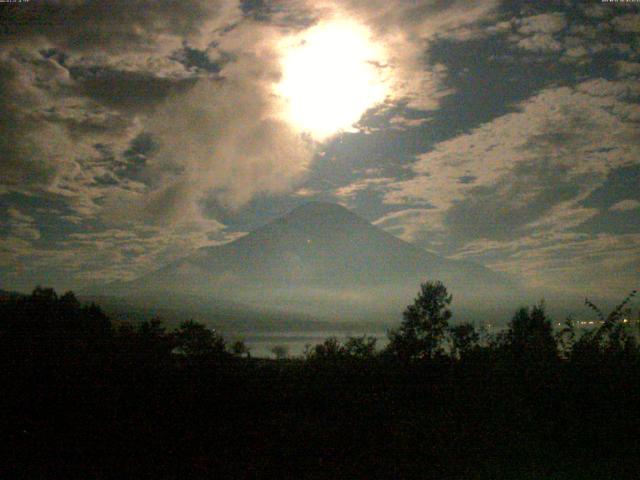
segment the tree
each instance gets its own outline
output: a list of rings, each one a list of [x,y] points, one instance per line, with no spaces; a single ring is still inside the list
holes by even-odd
[[[605,358],[612,359],[625,359],[640,358],[640,350],[636,336],[638,334],[631,331],[629,321],[632,314],[630,303],[638,292],[634,290],[607,315],[589,299],[585,299],[585,304],[595,312],[601,324],[597,329],[586,332],[572,345],[571,360],[583,363],[600,362]]]
[[[479,335],[472,324],[468,323],[463,323],[458,325],[454,326],[449,329],[452,346],[452,355],[453,357],[462,359],[469,355],[469,354],[474,348],[478,346],[479,339]]]
[[[250,356],[250,351],[249,347],[247,347],[244,341],[239,339],[234,342],[231,347],[231,352],[236,356],[240,357],[246,355],[248,359]]]
[[[103,337],[111,333],[111,323],[109,318],[97,304],[92,303],[81,308],[81,317],[83,318],[84,322],[83,328],[87,331],[99,337]]]
[[[403,314],[403,321],[399,329],[389,332],[389,342],[388,350],[395,355],[406,360],[421,358],[427,358],[432,359],[442,353],[441,345],[448,326],[448,322],[452,315],[449,309],[452,299],[443,283],[439,281],[422,283],[420,290],[412,305],[407,306]]]
[[[578,340],[575,322],[572,317],[566,317],[563,328],[555,335],[557,345],[558,345],[560,353],[564,359],[569,358]]]
[[[505,337],[507,347],[512,355],[518,360],[533,361],[547,361],[558,358],[558,351],[556,342],[553,333],[551,320],[547,316],[545,309],[544,302],[541,301],[538,305],[533,306],[531,309],[523,307],[518,310],[510,321],[508,330]]]
[[[371,358],[375,355],[375,346],[378,339],[365,335],[361,337],[348,337],[346,342],[343,345],[337,337],[333,336],[326,339],[323,343],[315,345],[313,348],[308,348],[305,354],[306,360],[337,361],[342,361],[347,359],[360,360]]]
[[[364,335],[361,337],[348,337],[344,347],[346,352],[350,357],[360,359],[367,359],[375,356],[377,339],[374,337]]]
[[[222,336],[217,333],[213,330],[208,329],[205,325],[190,320],[181,323],[179,329],[176,334],[177,345],[181,352],[188,356],[221,355],[225,353],[225,341]]]
[[[81,305],[79,301],[75,295],[72,291],[68,291],[59,298],[58,303],[59,308],[61,316],[66,318],[72,321],[77,321],[80,315]]]
[[[164,337],[166,334],[166,328],[163,326],[161,318],[157,317],[153,317],[150,321],[145,321],[141,322],[138,328],[138,331],[141,336],[150,338],[154,338]]]
[[[44,288],[38,285],[33,291],[31,295],[31,300],[35,303],[50,305],[54,304],[58,299],[58,295],[53,288]]]
[[[334,358],[340,357],[345,355],[346,351],[337,337],[333,336],[328,338],[321,344],[316,345],[313,350],[314,354],[314,357],[319,359]]]
[[[169,360],[171,352],[175,346],[175,339],[173,335],[167,333],[162,321],[159,317],[155,317],[148,321],[144,321],[140,323],[135,331],[131,328],[127,329],[121,327],[120,335],[122,339],[128,338],[129,344],[141,356],[150,361],[157,364],[161,362]]]
[[[30,295],[19,295],[11,297],[3,303],[0,315],[0,336],[7,347],[22,352],[15,354],[43,362],[52,360],[57,361],[80,353],[93,355],[104,350],[111,338],[111,323],[107,315],[95,304],[82,306],[73,292],[67,292],[59,297],[53,288],[44,288],[37,286]]]
[[[283,345],[276,345],[271,348],[271,352],[273,353],[277,360],[282,360],[287,358],[289,351],[288,347]]]

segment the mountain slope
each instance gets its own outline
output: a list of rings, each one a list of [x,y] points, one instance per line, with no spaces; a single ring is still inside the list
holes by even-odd
[[[502,297],[514,289],[513,283],[505,276],[473,263],[446,259],[412,245],[378,228],[341,206],[329,203],[309,203],[229,244],[204,248],[155,272],[122,286],[121,292],[147,294],[166,292],[181,293],[285,311],[297,311],[321,317],[342,318],[361,318],[385,312],[396,311],[411,300],[421,281],[438,279],[443,281],[462,303],[476,302],[480,299]]]

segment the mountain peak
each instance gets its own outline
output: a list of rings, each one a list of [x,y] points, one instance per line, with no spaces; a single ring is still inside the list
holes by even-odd
[[[347,208],[339,204],[330,202],[316,201],[312,201],[303,204],[297,207],[290,212],[290,214],[299,213],[312,214],[333,213],[337,213],[339,212],[345,214],[354,215]]]
[[[371,228],[369,222],[339,204],[327,202],[309,202],[297,207],[275,222],[274,226],[284,226],[307,232],[314,231],[318,232],[323,231],[328,232],[356,228]]]
[[[501,277],[486,268],[443,258],[412,245],[382,230],[341,205],[327,202],[310,202],[230,243],[218,246],[209,246],[154,273],[137,280],[140,290],[162,292],[173,291],[206,296],[213,295],[227,302],[262,306],[269,304],[275,308],[337,318],[386,312],[392,303],[395,312],[412,296],[417,285],[426,279],[441,280],[457,294],[462,291],[470,300],[477,291],[483,296],[494,296],[507,289]]]

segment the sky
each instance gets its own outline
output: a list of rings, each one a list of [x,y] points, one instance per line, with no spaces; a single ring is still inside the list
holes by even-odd
[[[24,3],[0,3],[0,288],[29,291],[38,283],[62,290],[138,277],[205,246],[228,242],[310,200],[338,202],[390,233],[442,256],[474,261],[521,278],[528,286],[574,297],[595,296],[621,299],[640,282],[640,3],[576,2],[344,0],[220,1],[180,0],[34,0]]]

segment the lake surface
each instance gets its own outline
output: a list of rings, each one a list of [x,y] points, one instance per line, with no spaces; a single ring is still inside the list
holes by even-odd
[[[270,350],[276,346],[282,346],[287,349],[288,357],[300,356],[304,353],[306,345],[314,346],[324,342],[328,337],[336,336],[342,343],[350,336],[359,336],[368,335],[377,339],[377,349],[383,349],[387,342],[386,332],[382,331],[375,332],[356,330],[351,331],[339,330],[324,330],[322,331],[286,331],[270,332],[248,333],[238,334],[229,336],[229,340],[233,340],[242,339],[250,349],[252,357],[274,358],[274,354]]]

